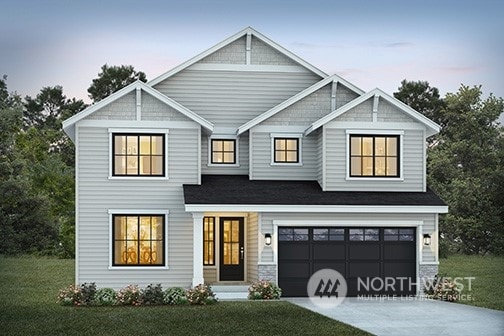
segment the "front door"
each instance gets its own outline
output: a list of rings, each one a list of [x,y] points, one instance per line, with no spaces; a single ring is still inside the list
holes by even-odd
[[[244,223],[243,218],[220,218],[220,281],[244,281],[244,262],[245,258],[244,239]]]

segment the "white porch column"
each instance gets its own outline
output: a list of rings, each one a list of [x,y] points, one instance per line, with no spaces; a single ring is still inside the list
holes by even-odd
[[[203,213],[192,213],[193,219],[193,270],[192,287],[204,283],[203,270]]]

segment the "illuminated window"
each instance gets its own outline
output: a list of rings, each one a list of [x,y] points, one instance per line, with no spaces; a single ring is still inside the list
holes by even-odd
[[[236,164],[236,140],[231,140],[211,139],[211,164]]]
[[[215,217],[204,217],[203,220],[203,265],[215,265]]]
[[[165,262],[164,257],[164,252],[165,215],[113,215],[113,266],[164,266]]]
[[[399,177],[399,136],[395,135],[374,136],[372,135],[350,135],[350,177]]]
[[[299,163],[299,154],[298,156],[299,148],[299,138],[274,138],[274,163]]]
[[[165,138],[164,134],[113,134],[113,176],[165,176]]]

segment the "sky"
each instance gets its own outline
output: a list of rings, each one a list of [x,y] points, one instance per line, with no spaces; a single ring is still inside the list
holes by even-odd
[[[504,1],[498,0],[445,1],[387,0],[375,1],[353,0],[212,0],[118,0],[114,1],[100,0],[0,0],[0,76],[6,74],[8,89],[22,95],[35,96],[43,87],[61,85],[66,96],[90,102],[87,90],[103,64],[116,65],[132,65],[152,79],[209,48],[246,27],[250,26],[326,73],[339,75],[365,91],[378,87],[391,94],[397,90],[402,80],[426,80],[443,94],[458,91],[460,85],[481,85],[485,97],[490,93],[504,98]]]

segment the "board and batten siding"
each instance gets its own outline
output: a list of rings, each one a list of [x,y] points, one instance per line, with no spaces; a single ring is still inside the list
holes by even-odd
[[[300,138],[301,156],[301,165],[297,164],[272,164],[272,140],[271,133],[267,132],[251,131],[252,140],[252,157],[251,161],[252,165],[251,174],[251,178],[255,180],[317,180],[317,150],[318,144],[317,137],[312,135]]]
[[[156,85],[155,89],[175,100],[212,123],[217,127],[237,128],[318,81],[319,77],[310,72],[270,72],[203,70],[194,70],[190,67]]]
[[[161,283],[164,287],[173,286],[190,286],[192,278],[192,229],[193,223],[191,215],[185,212],[184,207],[182,183],[198,183],[198,142],[199,128],[177,129],[170,129],[166,139],[168,160],[168,180],[152,179],[109,179],[109,133],[106,127],[87,127],[77,127],[77,190],[78,196],[77,239],[77,279],[78,283],[95,282],[98,287],[107,287],[118,288],[131,284],[145,286],[151,283]],[[145,269],[110,269],[109,251],[111,244],[108,209],[127,209],[144,210],[148,214],[151,209],[170,211],[166,220],[167,239],[166,243],[167,253],[166,264],[170,269],[157,268]]]
[[[332,213],[261,213],[261,232],[274,232],[274,220],[288,221],[292,221],[293,225],[297,225],[309,227],[316,227],[321,225],[313,222],[321,221],[325,223],[324,225],[330,226],[341,227],[356,226],[356,221],[360,227],[375,227],[394,226],[394,223],[418,222],[422,223],[421,228],[422,232],[417,232],[417,243],[422,245],[422,241],[418,239],[425,233],[432,235],[432,242],[430,246],[421,246],[421,263],[435,263],[438,261],[437,252],[438,246],[437,235],[436,214],[418,214],[414,213],[408,214],[386,213],[340,213],[336,214]],[[264,249],[260,262],[273,262],[276,251],[272,249],[268,250]],[[302,222],[306,220],[306,225]],[[274,240],[279,238],[274,236]]]

